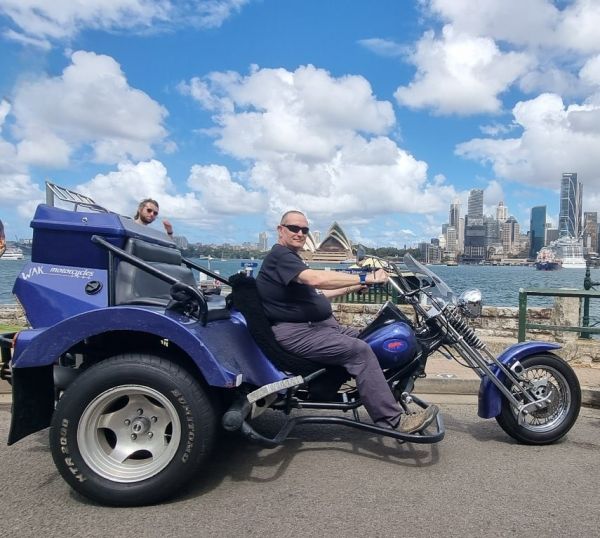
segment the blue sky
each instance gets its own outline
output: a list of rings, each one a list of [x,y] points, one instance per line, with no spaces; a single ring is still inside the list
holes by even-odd
[[[161,215],[192,242],[257,242],[259,231],[273,230],[281,213],[294,207],[306,211],[313,229],[324,231],[336,219],[352,240],[375,246],[413,244],[439,235],[452,200],[462,200],[464,214],[469,188],[484,188],[487,214],[501,199],[526,231],[531,206],[547,204],[549,220],[557,223],[559,182],[563,171],[577,171],[584,186],[584,211],[598,211],[600,196],[600,5],[596,0],[553,1],[547,0],[327,0],[85,0],[0,0],[0,215],[9,238],[30,236],[29,222],[47,179],[85,193],[113,211],[133,215],[137,201],[150,195],[160,202]]]

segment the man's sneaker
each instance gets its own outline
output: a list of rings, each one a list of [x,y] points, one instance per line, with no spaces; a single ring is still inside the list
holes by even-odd
[[[399,431],[405,433],[414,433],[422,430],[428,426],[435,418],[439,411],[439,408],[435,405],[430,405],[425,409],[409,414],[402,414],[399,424],[396,428]]]

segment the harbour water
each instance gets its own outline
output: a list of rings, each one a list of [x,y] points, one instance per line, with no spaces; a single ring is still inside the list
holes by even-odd
[[[555,271],[538,271],[532,267],[488,266],[462,265],[451,267],[440,265],[428,266],[437,274],[457,293],[469,288],[479,288],[483,294],[485,305],[518,307],[518,288],[561,288],[582,289],[586,269],[563,269]],[[10,304],[15,302],[12,292],[13,283],[21,269],[29,260],[26,258],[19,261],[0,260],[0,304]],[[255,273],[260,266],[261,260],[207,260],[201,259],[194,261],[226,277],[240,271],[245,263],[256,264]],[[543,306],[552,304],[552,298],[530,297],[527,303],[532,306]],[[600,281],[600,269],[591,269],[592,280]],[[344,268],[349,265],[328,265],[332,269]],[[314,268],[324,268],[328,264],[315,264]],[[598,309],[592,300],[591,305],[594,312]]]

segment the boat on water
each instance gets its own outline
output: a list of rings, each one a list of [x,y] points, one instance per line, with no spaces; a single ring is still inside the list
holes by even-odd
[[[561,268],[562,264],[560,259],[558,259],[553,249],[547,247],[543,247],[538,253],[535,263],[535,268],[538,270],[548,271],[557,270]]]
[[[21,260],[25,257],[21,248],[15,247],[6,247],[6,249],[0,257],[0,261],[16,261]]]
[[[563,236],[549,244],[556,257],[561,261],[562,268],[567,269],[586,269],[586,261],[583,255],[583,248],[582,241],[568,236]]]

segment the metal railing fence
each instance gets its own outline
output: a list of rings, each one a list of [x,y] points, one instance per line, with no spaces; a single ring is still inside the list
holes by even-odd
[[[527,289],[521,288],[519,291],[519,312],[518,341],[521,342],[525,341],[526,331],[530,329],[553,330],[567,332],[575,332],[580,333],[580,337],[589,339],[592,334],[600,334],[600,327],[589,327],[589,299],[600,298],[600,292],[588,290],[579,290],[557,289],[550,288],[544,289]],[[580,326],[564,326],[545,324],[527,323],[527,304],[529,296],[560,297],[568,297],[580,299],[580,311],[583,313]],[[583,300],[583,309],[581,306]]]

